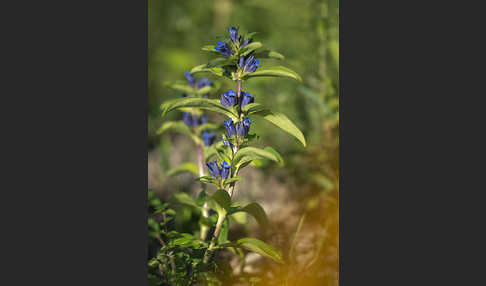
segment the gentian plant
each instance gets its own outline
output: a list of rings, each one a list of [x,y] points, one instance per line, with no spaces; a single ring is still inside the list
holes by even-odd
[[[227,117],[222,126],[223,134],[217,136],[210,133],[202,133],[203,143],[211,144],[204,156],[205,165],[209,175],[202,175],[197,179],[205,184],[214,186],[215,191],[203,190],[194,198],[184,197],[180,202],[200,209],[204,219],[200,223],[210,228],[209,236],[201,236],[200,243],[205,246],[200,266],[206,268],[212,265],[214,252],[223,249],[228,249],[244,258],[243,250],[252,251],[281,263],[282,257],[280,252],[268,244],[255,238],[241,238],[235,241],[228,241],[229,217],[238,212],[245,212],[253,216],[264,230],[268,225],[268,219],[263,208],[256,202],[243,206],[232,200],[236,185],[242,178],[237,174],[255,160],[270,160],[282,165],[283,160],[279,153],[269,146],[262,148],[250,146],[251,142],[257,137],[252,131],[254,124],[252,117],[260,117],[272,123],[297,139],[305,147],[306,142],[302,132],[284,114],[272,111],[258,103],[248,89],[243,91],[243,83],[255,77],[285,77],[301,81],[301,77],[296,72],[281,66],[265,67],[261,60],[266,58],[283,59],[281,54],[263,48],[262,43],[253,40],[254,33],[239,35],[239,27],[230,27],[228,39],[201,49],[218,56],[205,64],[194,67],[186,77],[190,86],[197,85],[192,75],[200,73],[209,73],[234,82],[235,87],[224,92],[216,100],[201,96],[178,98],[161,104],[162,116],[173,110],[181,110],[185,112],[189,109],[206,110],[219,113]],[[194,112],[184,116],[184,123],[193,128],[201,122],[200,114]],[[214,222],[210,218],[213,213],[218,216]]]

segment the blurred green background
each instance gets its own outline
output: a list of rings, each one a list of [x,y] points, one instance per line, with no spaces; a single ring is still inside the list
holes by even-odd
[[[196,162],[195,151],[190,141],[182,135],[168,133],[160,136],[155,133],[164,120],[180,119],[180,112],[172,112],[162,119],[160,113],[160,104],[164,101],[182,96],[163,85],[166,81],[184,80],[183,73],[195,66],[206,63],[212,56],[200,49],[203,45],[215,45],[218,37],[228,37],[227,28],[235,25],[240,27],[240,32],[258,32],[253,39],[286,56],[284,61],[261,59],[262,66],[281,65],[289,67],[301,75],[304,80],[302,84],[289,79],[275,78],[252,79],[244,84],[243,89],[255,96],[255,101],[287,115],[304,133],[309,145],[305,148],[296,140],[272,125],[256,118],[252,130],[260,136],[259,144],[272,146],[281,153],[286,163],[282,169],[272,164],[265,164],[242,175],[248,183],[237,188],[241,201],[251,198],[262,202],[274,226],[270,241],[285,252],[294,234],[300,217],[306,214],[303,230],[299,235],[300,244],[297,250],[303,256],[283,267],[262,263],[257,271],[274,273],[272,280],[262,274],[262,285],[283,285],[284,281],[290,285],[338,285],[338,259],[339,151],[339,2],[335,0],[296,0],[236,1],[224,0],[202,1],[193,0],[183,1],[149,0],[149,53],[148,108],[149,185],[161,199],[167,199],[171,193],[178,191],[190,191],[194,184],[189,175],[166,177],[167,170],[187,161]],[[220,93],[235,86],[232,81],[219,79],[222,85],[219,93],[210,96],[218,99]],[[209,113],[211,122],[222,122],[222,117]],[[251,225],[241,231],[259,233]],[[300,271],[304,266],[307,271]]]

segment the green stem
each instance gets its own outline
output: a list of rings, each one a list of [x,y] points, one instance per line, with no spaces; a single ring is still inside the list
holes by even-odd
[[[226,217],[226,213],[218,215],[218,219],[214,233],[209,246],[205,254],[203,259],[203,263],[206,264],[208,263],[211,257],[213,249],[219,237],[220,232],[224,221]],[[237,88],[238,110],[238,115],[240,121],[241,119],[241,99],[240,101],[241,93],[241,86],[242,82],[239,78],[237,81]],[[230,184],[230,186],[228,190],[230,197],[232,197],[234,188],[236,182]],[[235,153],[239,150],[239,141],[237,137],[237,146]],[[232,178],[235,174],[231,174]]]
[[[206,264],[208,263],[212,255],[213,249],[219,236],[220,232],[222,228],[223,223],[226,217],[226,213],[219,215],[218,216],[218,220],[216,226],[215,231],[213,235],[212,239],[208,248],[206,252],[205,253],[203,260],[203,263]]]

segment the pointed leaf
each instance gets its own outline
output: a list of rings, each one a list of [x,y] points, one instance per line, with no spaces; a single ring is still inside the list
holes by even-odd
[[[167,131],[174,131],[185,134],[191,137],[192,140],[197,144],[203,144],[202,139],[195,135],[189,127],[182,121],[167,121],[169,122],[166,122],[157,130],[156,134],[160,135],[161,134]]]
[[[190,73],[193,74],[199,73],[206,72],[214,74],[218,76],[223,76],[223,69],[220,67],[208,67],[207,64],[203,64],[195,67],[192,69],[191,69]]]
[[[179,81],[175,82],[166,82],[165,85],[166,86],[172,89],[186,93],[190,94],[194,94],[195,93],[195,89],[186,83],[184,82]]]
[[[168,176],[171,176],[185,172],[190,172],[196,175],[199,175],[199,171],[197,166],[193,163],[187,162],[169,170],[167,173]]]
[[[229,195],[225,190],[219,189],[211,196],[212,202],[212,206],[216,211],[220,217],[226,214],[228,211],[230,207],[231,203],[231,199]]]
[[[257,49],[262,47],[263,46],[261,42],[253,42],[242,48],[240,55],[243,56],[245,56],[249,54],[251,52]]]
[[[219,100],[215,99],[201,98],[178,98],[176,99],[170,100],[166,102],[161,105],[162,115],[164,117],[166,113],[176,109],[187,107],[194,107],[198,108],[217,112],[225,115],[231,118],[235,121],[237,121],[237,114],[234,114],[231,110],[226,108],[222,105],[221,105]]]
[[[254,53],[255,58],[271,58],[281,60],[285,59],[285,57],[281,54],[277,52],[269,50],[259,50]]]
[[[257,203],[251,203],[242,208],[240,207],[235,210],[232,211],[232,215],[234,213],[241,212],[245,212],[253,216],[257,221],[260,225],[262,227],[267,230],[269,223],[269,222],[268,218],[263,208]]]
[[[240,176],[234,176],[234,177],[226,179],[224,182],[223,186],[226,187],[228,184],[239,181],[242,179]]]
[[[216,184],[216,179],[210,176],[203,176],[198,178],[195,180],[200,181],[206,183]]]
[[[179,192],[180,193],[175,193],[172,197],[173,201],[174,201],[177,203],[185,205],[192,206],[198,209],[199,207],[194,200],[189,195],[185,193]]]
[[[214,131],[222,128],[224,127],[220,124],[209,123],[205,123],[197,127],[196,130],[199,134],[200,133],[204,131]]]
[[[252,113],[259,116],[260,116],[267,120],[296,138],[302,143],[305,148],[306,144],[306,141],[304,136],[300,130],[295,126],[293,122],[288,119],[284,114],[277,112],[274,113],[269,110],[263,110]]]
[[[271,246],[260,240],[253,238],[241,238],[243,239],[239,239],[236,243],[238,246],[257,253],[263,256],[270,258],[279,263],[283,263],[282,256],[280,252],[275,249]]]
[[[213,45],[206,45],[202,47],[201,50],[203,51],[212,52],[217,54],[221,54],[217,51],[216,51],[214,47],[216,46]]]
[[[254,77],[288,77],[296,80],[302,82],[302,78],[294,71],[288,68],[280,66],[277,66],[265,69],[264,68],[256,70],[255,72],[247,73],[245,73],[242,77],[242,79],[248,79]]]
[[[239,166],[244,163],[255,159],[268,159],[277,162],[279,162],[279,160],[272,152],[262,149],[254,147],[246,147],[241,149],[235,154],[235,155],[233,159],[233,164],[236,166],[237,170]]]
[[[277,157],[279,161],[278,162],[280,167],[283,167],[284,165],[284,161],[280,154],[273,148],[269,146],[265,146],[267,147],[264,147],[264,150],[268,151],[272,153]]]

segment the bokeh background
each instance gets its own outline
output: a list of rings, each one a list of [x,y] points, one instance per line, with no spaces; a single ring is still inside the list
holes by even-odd
[[[269,216],[272,227],[268,233],[262,233],[255,222],[250,219],[243,225],[235,225],[229,235],[237,238],[243,234],[258,237],[278,248],[287,256],[300,219],[305,215],[303,226],[297,237],[296,257],[282,266],[257,256],[249,256],[245,271],[259,275],[260,279],[254,285],[338,285],[339,219],[339,151],[339,0],[249,0],[245,1],[225,0],[189,0],[183,1],[149,0],[149,70],[148,115],[149,185],[161,199],[168,200],[173,192],[191,192],[198,187],[190,174],[171,177],[166,176],[167,170],[187,161],[196,163],[196,155],[193,144],[186,136],[168,132],[162,136],[155,134],[164,120],[180,119],[180,112],[171,112],[162,120],[160,113],[160,103],[182,95],[167,88],[165,82],[184,79],[183,73],[193,67],[207,62],[212,57],[209,53],[201,51],[202,46],[216,43],[218,37],[227,36],[227,28],[237,24],[241,31],[258,32],[253,39],[286,56],[284,61],[261,59],[262,66],[281,65],[291,68],[302,76],[303,83],[283,78],[265,78],[251,79],[242,89],[255,96],[255,101],[284,113],[301,129],[307,140],[308,145],[305,149],[298,141],[267,122],[255,118],[251,130],[260,136],[259,145],[274,147],[285,159],[285,167],[279,167],[274,164],[264,162],[258,167],[249,167],[242,171],[243,182],[236,187],[235,199],[242,202],[255,201],[261,203]],[[235,89],[234,83],[207,75],[211,79],[220,80],[222,92],[230,88]],[[215,114],[209,114],[210,122],[222,122],[223,118]],[[183,219],[190,220],[190,214],[185,213]],[[212,93],[212,99],[220,96]]]

